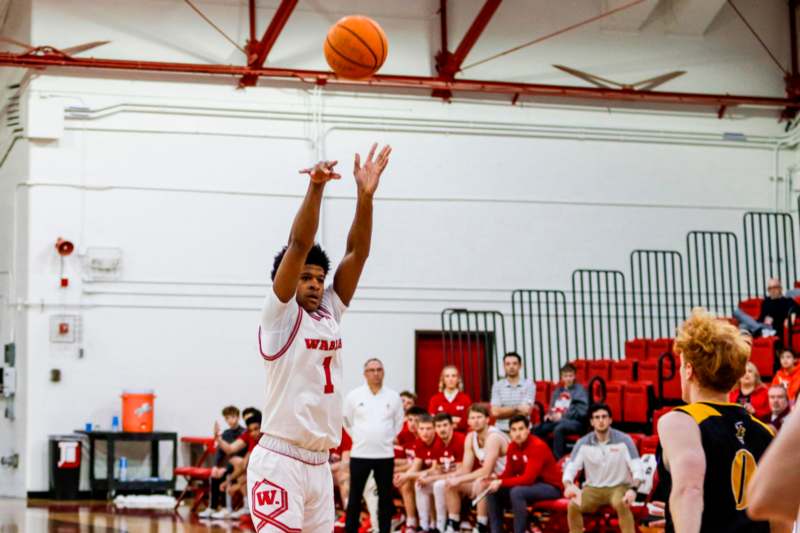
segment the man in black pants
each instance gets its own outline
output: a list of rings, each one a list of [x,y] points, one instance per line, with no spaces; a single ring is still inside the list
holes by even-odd
[[[347,504],[346,521],[346,532],[351,533],[358,533],[361,507],[361,496],[370,473],[373,473],[378,490],[379,505],[379,532],[389,533],[393,513],[392,496],[392,481],[394,469],[394,439],[401,429],[404,415],[401,399],[397,392],[383,386],[384,370],[382,363],[379,359],[371,358],[364,364],[364,373],[366,384],[350,392],[345,398],[343,410],[345,428],[351,436],[353,441],[350,464],[351,489]]]

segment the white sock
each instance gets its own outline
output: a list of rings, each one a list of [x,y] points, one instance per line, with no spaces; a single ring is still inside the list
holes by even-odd
[[[459,514],[449,514],[447,518],[457,523],[459,522],[460,516]]]
[[[417,522],[416,518],[412,517],[407,517],[406,520],[406,526],[411,527],[415,527],[417,526]]]
[[[446,479],[440,479],[433,483],[434,502],[435,506],[437,521],[436,519],[437,529],[442,533],[443,533],[446,526],[447,511],[446,508]]]
[[[423,488],[415,486],[415,494],[417,509],[419,520],[420,529],[425,530],[429,529],[430,525],[431,505],[430,507],[431,488],[428,486]]]
[[[484,525],[488,525],[488,516],[478,516],[477,518],[477,522],[480,524]]]

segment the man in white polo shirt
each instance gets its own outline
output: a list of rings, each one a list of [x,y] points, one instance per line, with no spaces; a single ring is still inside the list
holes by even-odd
[[[383,385],[384,369],[381,361],[375,357],[366,361],[363,372],[367,383],[351,391],[345,398],[343,410],[344,424],[353,441],[350,464],[351,489],[346,514],[346,531],[354,533],[358,532],[361,500],[357,495],[362,494],[369,475],[373,473],[378,490],[379,506],[379,533],[389,533],[393,509],[391,492],[394,469],[394,438],[402,428],[404,412],[399,394]]]
[[[514,352],[507,352],[503,358],[503,363],[506,377],[494,383],[491,393],[491,414],[496,419],[495,426],[499,429],[507,433],[509,432],[509,419],[518,414],[529,416],[535,401],[535,385],[531,379],[523,378],[520,374],[522,363],[520,355]]]

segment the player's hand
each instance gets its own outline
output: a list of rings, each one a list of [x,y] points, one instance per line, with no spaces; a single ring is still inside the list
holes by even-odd
[[[380,179],[382,173],[388,163],[390,154],[392,150],[389,145],[384,146],[375,158],[375,152],[378,144],[374,142],[362,167],[360,155],[356,152],[354,163],[354,175],[359,193],[372,198],[378,186]]]
[[[303,174],[308,174],[310,177],[312,182],[318,184],[323,184],[331,180],[336,180],[341,179],[341,175],[335,172],[334,168],[338,161],[319,161],[314,167],[301,169],[298,173]]]
[[[449,477],[446,481],[446,486],[449,487],[454,487],[458,486],[461,482],[460,476],[451,476],[453,477]]]
[[[490,493],[494,493],[498,491],[501,487],[502,485],[502,481],[498,479],[491,481],[488,486],[489,487],[489,491]]]
[[[625,492],[622,502],[629,507],[635,502],[636,498],[636,492],[634,489],[630,488]]]
[[[215,421],[213,425],[213,434],[215,438],[218,438],[220,434],[220,427],[218,421]]]
[[[393,484],[394,482],[395,487],[399,487],[404,484],[406,480],[406,476],[403,474],[396,474],[393,479]]]
[[[744,407],[748,413],[752,415],[755,414],[755,408],[750,403],[746,403],[744,406]]]
[[[579,497],[581,490],[574,484],[569,484],[564,491],[564,498],[569,499],[574,499]]]

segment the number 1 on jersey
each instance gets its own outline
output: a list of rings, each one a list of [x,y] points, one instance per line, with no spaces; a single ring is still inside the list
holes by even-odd
[[[331,394],[334,392],[334,388],[331,377],[331,365],[333,357],[332,356],[324,357],[323,364],[325,375],[326,380],[324,388],[324,394]]]
[[[746,490],[748,485],[757,469],[756,460],[752,453],[745,449],[740,449],[735,456],[731,466],[731,481],[733,494],[737,510],[744,510],[748,506]]]

